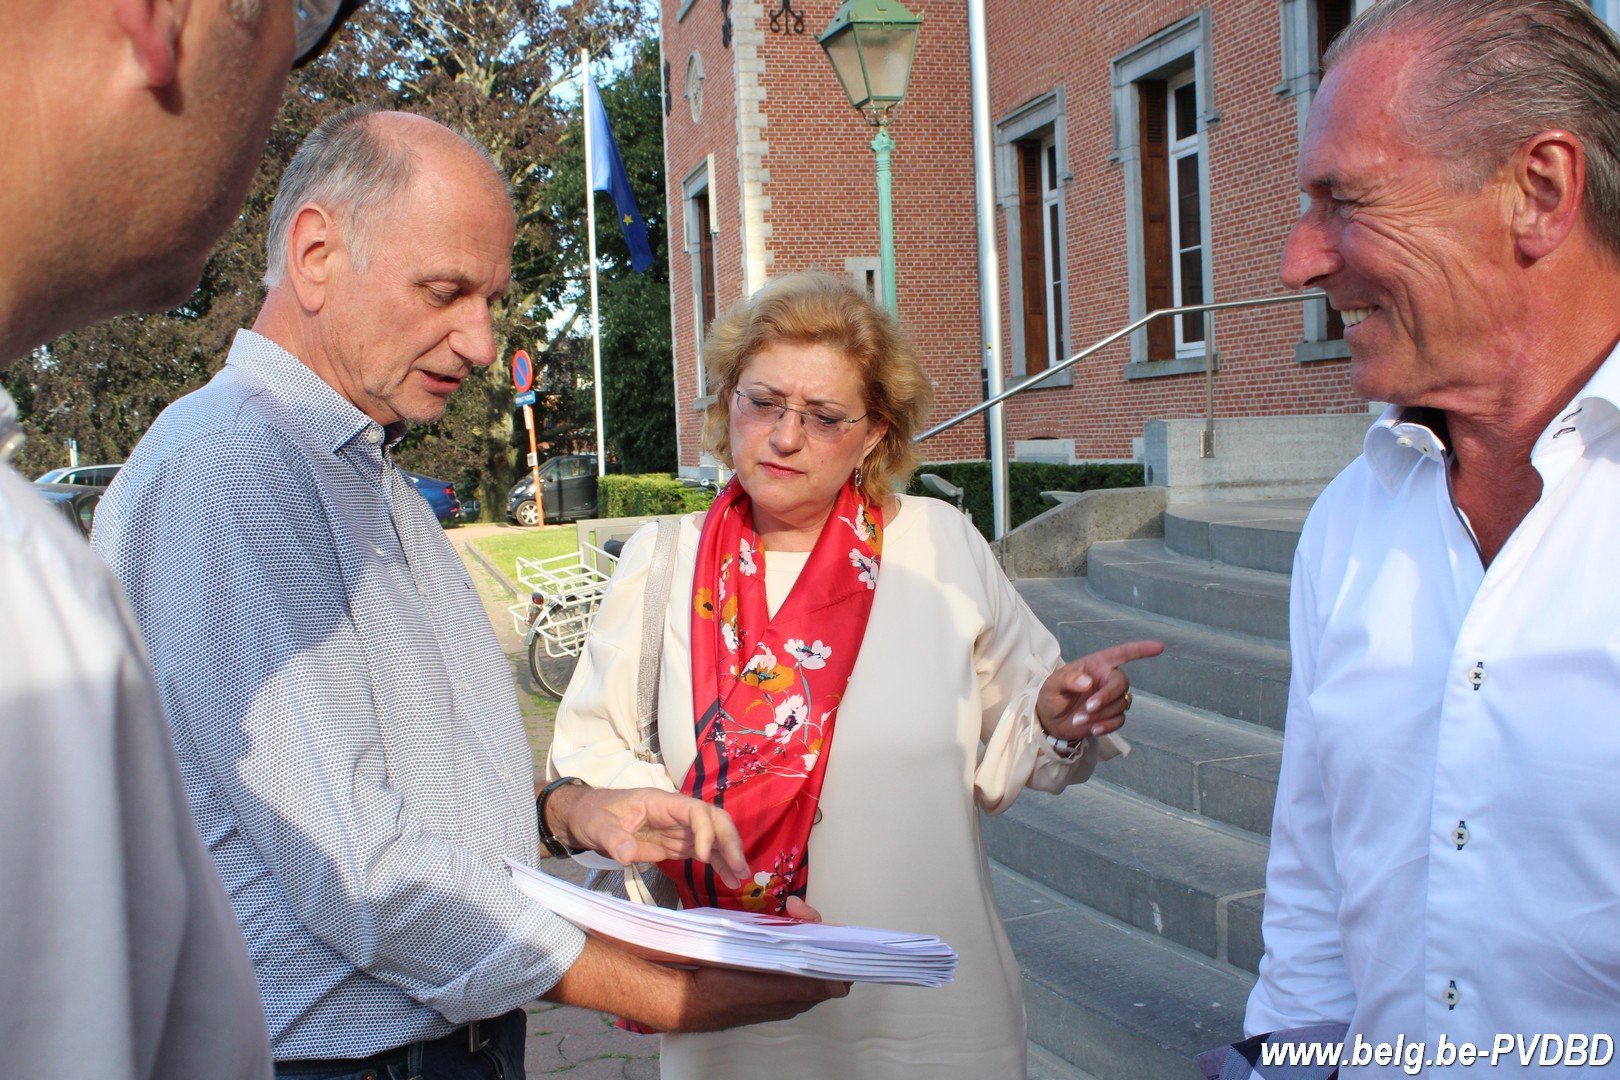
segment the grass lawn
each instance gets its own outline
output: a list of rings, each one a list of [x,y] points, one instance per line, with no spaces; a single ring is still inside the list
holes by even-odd
[[[468,541],[509,577],[514,576],[515,560],[519,557],[542,559],[575,552],[578,548],[577,530],[572,524],[537,528],[510,527],[494,534]]]

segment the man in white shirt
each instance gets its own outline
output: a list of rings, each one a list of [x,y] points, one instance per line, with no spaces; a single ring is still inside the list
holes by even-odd
[[[18,1077],[259,1079],[270,1076],[271,1059],[257,987],[231,907],[187,810],[163,713],[118,584],[63,518],[7,466],[0,468],[0,1074]],[[0,40],[9,44],[0,83],[0,367],[70,329],[124,312],[172,308],[192,292],[213,243],[234,217],[250,182],[294,56],[309,58],[340,21],[338,2],[278,0],[7,0],[0,4]],[[12,400],[0,389],[0,457],[20,439]]]
[[[1584,5],[1564,0],[1387,0],[1361,17],[1334,46],[1302,140],[1298,177],[1309,202],[1287,243],[1282,276],[1293,287],[1321,287],[1344,317],[1355,388],[1366,398],[1393,403],[1367,436],[1365,451],[1315,504],[1296,554],[1291,615],[1293,678],[1272,839],[1264,925],[1267,949],[1246,1015],[1251,1034],[1336,1021],[1349,1024],[1345,1077],[1378,1069],[1377,1044],[1422,1041],[1424,1061],[1467,1063],[1469,1043],[1502,1073],[1533,1059],[1612,1068],[1620,995],[1620,578],[1609,564],[1620,511],[1620,42]],[[1410,1059],[1382,1057],[1393,1075]]]

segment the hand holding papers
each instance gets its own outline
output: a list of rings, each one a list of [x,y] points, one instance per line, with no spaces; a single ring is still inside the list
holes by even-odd
[[[518,889],[588,932],[628,945],[639,951],[702,964],[854,982],[872,982],[937,987],[953,980],[957,961],[955,951],[935,936],[796,921],[782,917],[710,908],[675,911],[633,904],[584,889],[509,859],[506,864]]]

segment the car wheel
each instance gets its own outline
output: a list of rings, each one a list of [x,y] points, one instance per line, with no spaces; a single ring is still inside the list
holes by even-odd
[[[515,518],[520,525],[527,527],[533,527],[539,524],[539,515],[535,501],[531,499],[520,502],[515,512]]]

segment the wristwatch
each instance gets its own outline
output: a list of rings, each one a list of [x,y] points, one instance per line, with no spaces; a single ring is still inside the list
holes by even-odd
[[[583,780],[576,777],[564,776],[552,781],[542,788],[536,798],[536,808],[539,839],[542,845],[551,856],[558,858],[567,858],[589,849],[571,847],[565,844],[552,833],[546,824],[545,809],[549,797],[558,789],[567,785],[577,785],[583,787],[588,787]]]

